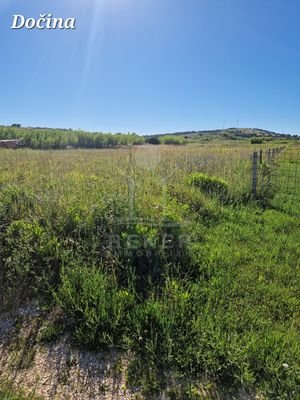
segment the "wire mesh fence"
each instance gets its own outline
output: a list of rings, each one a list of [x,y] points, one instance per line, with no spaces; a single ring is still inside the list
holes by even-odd
[[[277,148],[257,151],[253,153],[252,162],[252,194],[258,198],[264,197],[272,198],[271,205],[280,210],[287,212],[292,215],[300,216],[300,147],[288,148],[281,147]]]
[[[128,194],[129,211],[136,207],[145,210],[151,209],[153,202],[159,211],[166,200],[169,189],[178,185],[184,186],[187,177],[195,172],[222,179],[228,184],[229,193],[237,202],[247,200],[248,196],[256,198],[272,198],[272,205],[293,215],[300,215],[300,147],[266,147],[253,151],[253,147],[247,146],[205,145],[207,146],[144,146],[117,150],[89,151],[85,150],[53,152],[46,153],[38,151],[20,150],[16,152],[1,151],[2,162],[0,166],[0,188],[4,189],[8,185],[24,186],[30,191],[34,189],[35,196],[47,199],[48,202],[64,198],[71,204],[73,199],[91,208],[99,199],[99,191],[107,196],[112,192],[116,198]]]

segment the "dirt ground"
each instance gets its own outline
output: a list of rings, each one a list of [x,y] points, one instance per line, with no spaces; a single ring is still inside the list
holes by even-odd
[[[141,400],[145,398],[138,388],[127,388],[127,368],[129,360],[127,355],[115,349],[103,352],[85,351],[72,347],[70,337],[66,334],[62,335],[55,341],[45,344],[41,343],[37,338],[50,317],[45,317],[40,309],[35,305],[30,304],[23,308],[20,308],[14,316],[0,314],[0,386],[9,384],[14,390],[20,390],[46,400]],[[227,400],[229,397],[216,391],[212,386],[208,389],[200,386],[197,390],[197,399]],[[241,391],[235,397],[230,396],[230,400],[253,400],[261,398],[254,395],[249,395]],[[171,399],[167,391],[155,396],[155,400],[166,400]],[[179,383],[171,382],[171,387],[176,387]]]

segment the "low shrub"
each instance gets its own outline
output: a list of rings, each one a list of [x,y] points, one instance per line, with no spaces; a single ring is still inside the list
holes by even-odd
[[[147,137],[145,140],[146,143],[154,145],[159,145],[160,143],[159,137],[155,136],[153,137]]]
[[[207,175],[203,173],[194,173],[188,176],[187,181],[189,185],[194,186],[200,189],[203,193],[211,195],[215,195],[221,198],[226,198],[228,194],[228,184],[224,180],[217,177],[212,177]]]
[[[200,192],[195,186],[188,186],[181,184],[173,184],[168,187],[168,195],[176,200],[181,206],[186,206],[190,217],[192,212],[197,221],[201,220],[205,225],[212,225],[219,222],[221,216],[219,208],[221,208],[211,199],[204,195],[206,194]]]
[[[254,138],[251,138],[251,144],[262,144],[263,142],[263,138],[256,137],[252,137]]]
[[[171,145],[181,145],[185,144],[184,138],[180,136],[168,135],[164,135],[166,136],[162,136],[159,138],[160,144]]]

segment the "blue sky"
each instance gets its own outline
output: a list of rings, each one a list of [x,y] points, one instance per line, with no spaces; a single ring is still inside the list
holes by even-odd
[[[26,126],[42,126],[72,128],[110,132],[134,132],[146,134],[187,130],[214,129],[239,125],[243,127],[257,127],[288,133],[300,133],[300,0],[64,0],[0,0],[0,43],[1,47],[0,66],[0,124],[21,123]],[[77,29],[67,31],[11,30],[12,14],[38,18],[40,13],[51,13],[56,17],[77,17]]]

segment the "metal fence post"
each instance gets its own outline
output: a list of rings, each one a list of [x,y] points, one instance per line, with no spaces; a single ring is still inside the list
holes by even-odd
[[[257,191],[257,183],[258,173],[257,175],[258,169],[258,155],[257,151],[254,151],[253,155],[252,164],[252,194],[255,198],[256,197]]]

